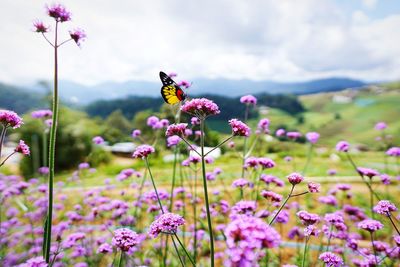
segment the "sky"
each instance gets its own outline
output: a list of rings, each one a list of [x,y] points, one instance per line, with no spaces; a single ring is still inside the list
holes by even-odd
[[[330,77],[347,77],[369,81],[400,80],[400,0],[392,0],[217,0],[188,1],[184,0],[151,0],[147,1],[131,0],[98,0],[93,1],[67,0],[61,2],[72,14],[72,21],[61,24],[60,33],[63,39],[68,39],[68,31],[77,27],[84,29],[88,37],[79,48],[72,41],[59,48],[60,78],[87,85],[93,85],[109,81],[120,82],[132,80],[158,81],[158,71],[177,72],[180,79],[214,78],[264,80],[288,82]],[[53,75],[53,52],[41,35],[33,31],[32,24],[37,18],[54,27],[54,21],[46,15],[45,5],[55,3],[38,0],[2,0],[0,4],[0,82],[15,84],[29,84],[39,80],[51,80]],[[47,35],[52,39],[53,31]]]

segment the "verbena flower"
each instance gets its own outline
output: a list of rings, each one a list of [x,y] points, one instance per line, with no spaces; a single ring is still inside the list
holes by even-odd
[[[45,25],[42,21],[41,21],[38,20],[33,23],[34,29],[34,31],[40,33],[44,33],[48,32],[49,28],[49,27]]]
[[[269,199],[273,202],[278,202],[282,201],[283,196],[279,194],[272,191],[262,190],[261,192],[261,196],[265,197],[263,198]]]
[[[191,124],[194,125],[199,125],[200,123],[200,122],[199,118],[195,117],[192,117],[191,120]]]
[[[299,138],[303,135],[301,133],[297,132],[287,132],[286,135],[289,139],[293,139],[294,140]]]
[[[309,142],[313,144],[314,144],[319,140],[320,134],[316,132],[308,132],[307,134],[306,132],[306,137]]]
[[[390,148],[386,151],[386,154],[393,157],[400,157],[400,147],[392,147]]]
[[[281,238],[277,231],[271,227],[264,221],[262,219],[251,216],[239,216],[228,224],[225,229],[225,233],[226,239],[228,260],[227,265],[232,266],[255,266],[253,265],[257,260],[257,255],[264,249],[278,247],[281,241]]]
[[[242,166],[246,169],[251,168],[257,169],[258,165],[259,165],[259,161],[258,158],[254,157],[248,157],[245,161],[244,166]]]
[[[125,228],[121,228],[114,231],[114,236],[112,239],[112,245],[116,247],[125,252],[129,251],[130,249],[140,243],[140,239],[137,233],[129,229]]]
[[[383,228],[383,224],[380,222],[376,220],[371,219],[367,219],[358,223],[357,226],[359,229],[363,229],[369,231],[369,232],[373,232],[377,230],[379,230]]]
[[[38,110],[31,112],[32,119],[33,118],[47,118],[52,117],[52,111],[50,110]]]
[[[95,136],[92,140],[94,144],[95,144],[99,145],[104,143],[104,139],[100,136]]]
[[[304,179],[304,178],[301,174],[297,173],[291,173],[291,174],[287,176],[288,181],[293,185],[295,185],[301,183]]]
[[[147,118],[147,125],[153,128],[155,128],[159,122],[160,121],[158,117],[154,116],[151,116]]]
[[[47,6],[47,14],[51,17],[53,17],[56,21],[61,22],[65,22],[71,20],[71,15],[69,11],[62,5],[58,4],[54,4],[51,6]]]
[[[304,225],[309,226],[307,225],[312,225],[317,223],[321,220],[320,219],[319,215],[307,212],[308,211],[303,210],[296,213],[296,214]]]
[[[154,238],[158,236],[160,233],[171,234],[175,234],[177,230],[177,228],[185,223],[185,221],[183,217],[177,214],[171,213],[165,213],[161,215],[150,225],[149,235]]]
[[[13,150],[18,153],[22,153],[24,155],[30,155],[30,150],[28,144],[27,146],[23,140],[20,140],[18,146]]]
[[[348,152],[350,146],[348,142],[346,141],[339,141],[336,146],[336,150],[340,152]]]
[[[269,119],[265,118],[264,118],[259,121],[257,126],[258,130],[262,132],[263,133],[268,134],[269,132],[269,127],[270,123]]]
[[[182,140],[181,137],[180,137],[176,135],[172,135],[174,136],[169,136],[167,139],[167,145],[168,147],[172,147],[178,145],[181,140]]]
[[[304,236],[308,237],[313,236],[319,236],[320,232],[320,230],[314,225],[308,225],[308,226],[304,228]]]
[[[179,86],[186,88],[186,89],[190,87],[191,85],[191,83],[185,80],[183,80],[179,82],[178,85]]]
[[[386,215],[391,214],[389,213],[393,212],[397,211],[397,207],[394,204],[387,200],[382,200],[378,202],[378,203],[373,209],[376,213]]]
[[[78,165],[78,169],[82,170],[83,169],[89,169],[90,168],[90,164],[86,162],[83,162]]]
[[[316,193],[320,192],[321,185],[318,183],[313,182],[309,182],[308,184],[308,188],[310,193]]]
[[[376,122],[375,129],[378,130],[383,130],[387,128],[387,124],[384,122],[378,122],[377,124]]]
[[[246,104],[256,105],[257,103],[257,98],[252,95],[245,95],[240,98],[240,102]]]
[[[233,180],[232,186],[234,187],[238,187],[242,188],[248,185],[249,185],[249,181],[243,178],[240,178],[238,179],[234,181]]]
[[[132,156],[134,157],[132,158],[145,158],[152,153],[156,152],[155,151],[155,150],[152,146],[148,145],[144,144],[146,145],[141,145],[136,148]]]
[[[250,201],[242,200],[238,202],[231,208],[232,214],[231,218],[237,217],[237,215],[252,215],[256,210],[257,206],[255,201]]]
[[[47,267],[48,265],[42,256],[38,256],[27,260],[26,263],[24,263],[20,265],[17,266],[21,267]]]
[[[77,45],[80,46],[82,41],[84,41],[87,36],[83,29],[79,29],[81,28],[77,28],[69,32],[70,36],[72,40],[74,40]]]
[[[275,134],[277,137],[281,137],[285,135],[285,133],[286,133],[284,129],[278,129],[275,133]]]
[[[324,252],[319,255],[319,259],[323,261],[328,267],[339,267],[343,265],[343,259],[339,256],[331,252]]]
[[[232,129],[232,134],[236,136],[243,136],[248,137],[250,134],[250,128],[244,123],[239,120],[235,119],[232,119],[228,121]]]
[[[191,100],[182,105],[181,109],[182,111],[190,114],[202,119],[212,115],[216,115],[220,113],[219,107],[212,101],[208,99],[204,98],[195,98]]]
[[[381,182],[385,185],[389,185],[391,183],[391,179],[389,175],[385,174],[380,174]]]
[[[113,250],[112,246],[111,245],[107,243],[104,243],[100,245],[97,250],[97,253],[107,254],[112,252]]]
[[[175,135],[180,136],[184,135],[184,133],[186,129],[188,124],[186,123],[179,123],[177,124],[173,124],[169,125],[166,131],[166,136],[169,137]]]
[[[134,138],[139,137],[141,134],[141,130],[137,129],[135,129],[134,131],[133,129],[131,136]]]
[[[258,164],[264,169],[272,168],[275,167],[276,164],[275,163],[272,159],[268,158],[258,158],[257,161],[258,159]]]
[[[12,111],[8,110],[0,110],[0,123],[3,124],[4,127],[11,127],[14,129],[19,128],[23,123],[23,122],[22,118],[18,116],[18,114]]]
[[[366,176],[370,178],[375,177],[373,176],[378,176],[379,174],[379,172],[373,169],[361,167],[358,167],[357,170],[362,176]]]

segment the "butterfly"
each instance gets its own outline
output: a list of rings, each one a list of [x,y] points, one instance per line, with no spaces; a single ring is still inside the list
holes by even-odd
[[[160,71],[160,73],[159,73],[161,81],[163,85],[161,88],[161,94],[165,102],[172,105],[176,104],[186,99],[186,95],[182,89],[166,74],[164,72]]]

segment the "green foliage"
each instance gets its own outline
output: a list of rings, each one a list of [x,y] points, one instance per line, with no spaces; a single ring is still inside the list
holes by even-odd
[[[55,167],[57,171],[68,169],[78,166],[78,163],[84,161],[92,148],[92,137],[98,134],[99,126],[92,120],[88,119],[86,114],[81,112],[75,111],[62,107],[60,113],[57,131],[56,148],[56,156]],[[20,138],[26,141],[31,147],[32,152],[30,157],[24,157],[20,166],[22,172],[26,177],[36,172],[36,168],[45,165],[46,159],[45,153],[43,153],[43,136],[46,128],[43,121],[32,118],[26,115],[24,119],[25,125],[19,130]]]
[[[20,114],[28,111],[34,108],[40,107],[43,103],[42,99],[36,94],[32,94],[17,87],[7,85],[0,83],[0,108],[12,110]]]
[[[129,136],[132,129],[132,125],[129,120],[126,119],[121,110],[116,110],[109,115],[104,122],[103,128],[101,134],[105,140],[106,140],[111,144],[118,142],[130,141],[131,139]]]
[[[90,166],[98,166],[103,163],[106,164],[111,162],[112,156],[111,152],[105,150],[101,147],[97,146],[94,146],[90,155],[89,156],[88,162],[90,163]]]

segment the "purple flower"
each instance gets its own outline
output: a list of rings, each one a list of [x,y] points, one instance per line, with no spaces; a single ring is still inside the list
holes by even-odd
[[[316,193],[320,192],[321,185],[318,183],[313,182],[309,182],[308,184],[308,188],[310,193]]]
[[[47,118],[52,117],[52,111],[50,110],[36,110],[38,111],[33,111],[31,114],[32,118],[36,118],[38,119],[43,118]]]
[[[357,170],[360,175],[369,177],[370,178],[375,177],[373,176],[378,176],[379,174],[379,172],[373,169],[361,167],[358,167]]]
[[[337,174],[337,171],[334,169],[329,169],[327,172],[328,175],[333,176]]]
[[[44,25],[45,24],[41,21],[38,20],[33,23],[34,29],[34,31],[40,33],[44,33],[48,32],[49,28],[48,26]]]
[[[246,104],[252,105],[256,105],[257,104],[257,100],[256,97],[255,97],[251,95],[245,95],[240,98],[240,102]]]
[[[211,115],[216,115],[220,113],[219,107],[212,101],[205,98],[195,98],[185,103],[181,108],[182,111],[188,113],[197,117],[199,117],[199,119],[203,119]]]
[[[18,128],[23,124],[23,120],[15,112],[7,110],[0,110],[0,123],[3,124],[4,127],[11,127],[14,129]]]
[[[265,118],[261,119],[258,123],[258,127],[257,125],[258,130],[259,130],[264,133],[267,134],[269,133],[269,127],[270,123],[269,119]]]
[[[281,137],[285,135],[285,133],[286,133],[284,129],[278,129],[275,133],[275,134],[277,137]]]
[[[332,206],[337,206],[337,199],[332,195],[328,195],[326,196],[322,196],[318,198],[318,201],[324,204],[326,204]]]
[[[38,170],[39,174],[45,175],[49,173],[49,168],[47,167],[40,167]]]
[[[228,121],[232,129],[232,134],[236,136],[243,136],[248,137],[250,134],[250,128],[244,123],[239,120],[235,119],[232,119]]]
[[[167,145],[168,147],[172,147],[178,145],[181,140],[181,138],[179,136],[175,135],[168,137],[167,140]]]
[[[301,133],[297,132],[287,132],[286,135],[289,139],[291,139],[295,140],[301,137],[302,135]]]
[[[386,154],[393,157],[400,157],[400,147],[392,147],[390,148],[386,151]]]
[[[190,87],[191,85],[191,83],[185,80],[183,80],[179,82],[178,85],[179,86],[187,88],[186,89]]]
[[[347,184],[337,184],[336,187],[337,189],[343,191],[347,191],[351,189],[351,185]]]
[[[256,202],[254,201],[248,201],[242,200],[238,202],[231,208],[232,212],[232,215],[244,214],[245,215],[252,215],[255,210],[256,212]],[[231,217],[235,217],[237,216],[233,216]]]
[[[318,230],[318,228],[314,225],[308,225],[308,226],[304,228],[304,236],[308,237],[313,236],[318,236],[320,234],[320,230]]]
[[[387,124],[384,122],[380,122],[376,123],[376,124],[374,128],[377,130],[383,130],[387,128]]]
[[[293,173],[289,175],[288,174],[287,178],[289,182],[293,185],[295,185],[301,183],[304,179],[304,178],[301,174],[297,173]]]
[[[183,217],[179,215],[172,213],[165,213],[161,215],[150,225],[149,235],[154,238],[158,236],[161,233],[171,234],[175,234],[177,230],[177,228],[185,223],[185,221]]]
[[[273,202],[278,202],[282,201],[283,196],[279,194],[272,191],[270,191],[262,190],[261,192],[261,196],[262,196],[267,199],[269,199]]]
[[[242,188],[248,185],[249,185],[249,181],[243,178],[240,178],[238,179],[234,181],[233,180],[232,186],[234,187],[238,187]]]
[[[382,200],[378,202],[378,203],[373,209],[376,213],[386,215],[390,215],[391,212],[393,212],[397,211],[397,207],[394,204],[387,200]]]
[[[95,144],[99,145],[104,143],[104,139],[100,136],[95,136],[92,140],[94,144]]]
[[[317,223],[320,221],[320,217],[316,214],[306,212],[308,211],[303,210],[296,213],[296,214],[304,225],[309,226],[307,225],[312,225]]]
[[[17,266],[24,267],[47,267],[48,265],[42,256],[37,256],[39,257],[35,257],[28,260],[27,261],[26,263]]]
[[[307,140],[311,143],[314,144],[319,140],[320,134],[316,132],[308,132],[306,135]]]
[[[141,131],[139,129],[135,129],[134,131],[133,129],[131,136],[134,138],[139,137],[141,135]]]
[[[200,123],[200,122],[199,118],[195,117],[192,117],[191,120],[191,124],[194,125],[199,125]]]
[[[382,228],[383,228],[383,224],[380,222],[376,220],[370,219],[365,219],[357,224],[357,226],[359,229],[363,229],[369,231],[369,232],[373,232]]]
[[[24,155],[30,155],[30,150],[28,144],[27,146],[23,140],[20,140],[18,146],[13,150],[18,153],[22,153]]]
[[[100,245],[97,250],[97,253],[107,254],[112,252],[113,250],[112,246],[111,245],[107,243],[104,243]]]
[[[252,168],[256,169],[257,168],[259,163],[258,158],[252,157],[250,157],[246,159],[243,167],[246,169],[248,168]]]
[[[70,12],[65,9],[65,7],[59,4],[55,4],[51,6],[47,6],[47,14],[51,17],[53,17],[56,21],[61,22],[65,22],[71,20],[71,16]]]
[[[350,146],[348,142],[344,141],[339,141],[336,146],[336,150],[340,152],[348,152]]]
[[[385,174],[380,174],[381,182],[385,185],[389,185],[391,183],[391,179],[389,175]]]
[[[84,169],[89,169],[90,167],[89,163],[85,162],[83,162],[78,165],[78,169],[81,169],[79,170]]]
[[[275,167],[276,164],[275,163],[272,159],[266,158],[258,158],[258,164],[264,169],[271,168]]]
[[[155,126],[156,127],[159,122],[160,121],[158,117],[155,116],[151,116],[147,118],[147,125],[153,128],[153,130]]]
[[[169,137],[175,135],[180,136],[184,135],[184,133],[187,127],[187,123],[179,123],[177,124],[173,124],[169,125],[166,131],[166,136]]]
[[[133,154],[133,158],[140,158],[144,159],[145,158],[152,153],[156,152],[155,151],[155,150],[152,146],[148,145],[145,144],[145,145],[138,146],[135,150]]]
[[[290,156],[286,156],[285,158],[284,156],[284,161],[289,162],[291,162],[293,158]]]
[[[264,221],[262,219],[251,216],[239,216],[228,224],[225,229],[226,242],[227,246],[228,264],[230,266],[254,266],[253,264],[256,259],[256,255],[261,252],[262,249],[277,247],[281,243],[281,238],[277,231],[271,227]]]
[[[343,259],[337,255],[331,252],[325,252],[319,255],[319,259],[323,261],[328,267],[339,267],[343,265]]]
[[[112,245],[120,249],[125,252],[129,251],[132,247],[136,246],[140,241],[140,239],[137,233],[129,229],[125,228],[121,228],[114,231],[114,236],[112,239]]]

